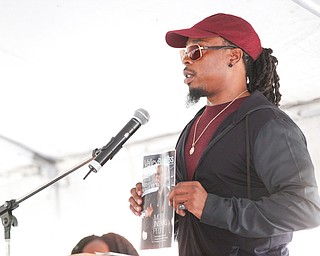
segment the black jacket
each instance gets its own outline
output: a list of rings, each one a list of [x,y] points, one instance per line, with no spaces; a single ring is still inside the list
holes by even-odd
[[[184,256],[193,255],[205,256],[264,255],[287,255],[286,244],[291,241],[293,231],[317,227],[320,223],[320,201],[312,162],[309,155],[304,135],[295,123],[282,111],[277,107],[269,102],[260,92],[256,91],[243,102],[239,109],[226,118],[216,131],[200,159],[193,176],[193,180],[199,181],[208,193],[207,200],[200,220],[188,212],[185,217],[177,216],[176,228],[179,245],[179,254]],[[177,143],[177,182],[183,181],[187,179],[184,156],[185,142],[190,128],[196,117],[183,130]],[[203,112],[203,107],[196,116]]]

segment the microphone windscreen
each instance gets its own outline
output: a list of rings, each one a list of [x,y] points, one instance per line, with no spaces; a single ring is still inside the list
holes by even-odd
[[[145,110],[141,108],[139,109],[137,109],[134,113],[134,118],[137,119],[138,122],[143,125],[147,123],[148,122],[150,117],[148,112]]]

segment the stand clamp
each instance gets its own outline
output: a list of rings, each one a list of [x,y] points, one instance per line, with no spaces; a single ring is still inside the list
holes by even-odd
[[[16,200],[12,199],[14,200],[6,201],[0,208],[0,214],[1,220],[5,230],[4,232],[6,241],[7,240],[10,239],[10,234],[11,226],[17,226],[18,224],[18,222],[15,216],[12,215],[12,211],[19,206],[16,202]]]

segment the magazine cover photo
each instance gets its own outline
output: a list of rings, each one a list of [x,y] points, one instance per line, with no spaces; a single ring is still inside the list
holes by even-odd
[[[142,180],[143,192],[143,207],[144,211],[142,215],[141,236],[141,240],[140,249],[156,249],[170,247],[172,246],[173,238],[173,220],[174,212],[173,207],[169,205],[169,194],[171,189],[175,184],[175,151],[174,150],[159,154],[144,156],[143,167],[143,176]]]

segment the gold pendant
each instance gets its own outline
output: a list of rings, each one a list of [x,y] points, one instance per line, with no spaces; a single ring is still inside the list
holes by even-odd
[[[190,149],[189,154],[192,155],[193,154],[195,150],[194,146],[193,145]]]

